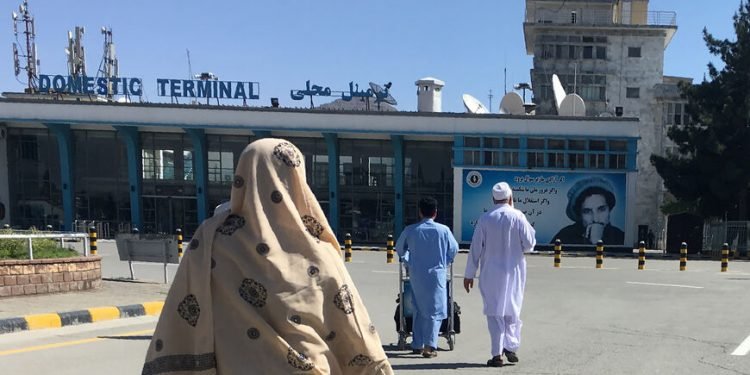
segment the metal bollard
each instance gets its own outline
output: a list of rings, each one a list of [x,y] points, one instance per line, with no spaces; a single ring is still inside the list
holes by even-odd
[[[394,246],[393,235],[389,233],[387,240],[387,263],[393,263],[394,261]]]
[[[178,257],[181,258],[183,255],[183,237],[182,230],[178,227],[175,231],[176,236],[177,240]]]
[[[639,245],[639,249],[638,266],[638,270],[644,270],[645,268],[645,242],[640,240]]]
[[[95,226],[91,226],[89,229],[90,252],[91,255],[97,255],[97,231]]]
[[[727,272],[729,259],[728,260],[729,254],[729,247],[728,243],[724,243],[722,246],[721,253],[722,257],[721,258],[721,272]]]
[[[351,262],[352,254],[352,245],[351,234],[346,232],[344,244],[345,242],[345,262]]]
[[[555,241],[554,248],[554,268],[560,268],[561,262],[561,253],[562,247],[560,239],[556,239]]]
[[[137,227],[133,227],[131,230],[131,233],[137,235],[139,234],[139,229]]]
[[[53,231],[53,229],[52,225],[46,225],[46,231],[50,231],[49,232]]]
[[[601,269],[603,266],[603,260],[604,244],[602,240],[598,240],[596,246],[596,269]]]
[[[3,227],[3,229],[11,229],[10,225],[8,224],[4,224]]]
[[[687,260],[687,245],[686,241],[681,243],[680,252],[680,258],[679,269],[680,271],[684,271],[686,270]]]

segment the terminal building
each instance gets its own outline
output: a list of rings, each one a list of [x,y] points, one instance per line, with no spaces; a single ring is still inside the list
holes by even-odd
[[[537,114],[442,113],[442,81],[429,77],[417,81],[418,111],[379,111],[368,104],[368,111],[322,106],[310,109],[185,104],[101,102],[57,95],[3,93],[0,107],[0,222],[19,228],[52,226],[63,230],[79,229],[82,223],[98,222],[105,237],[135,228],[148,233],[170,233],[179,227],[189,236],[217,205],[228,199],[235,166],[243,148],[255,139],[269,137],[286,138],[304,152],[308,181],[339,238],[350,232],[355,243],[384,243],[389,233],[398,235],[404,226],[417,221],[417,201],[431,195],[439,201],[438,221],[450,226],[459,242],[469,243],[477,216],[492,206],[490,190],[493,183],[504,179],[512,185],[517,208],[523,210],[537,230],[538,243],[550,243],[563,227],[574,225],[581,215],[571,212],[571,201],[590,180],[610,190],[608,222],[623,234],[609,246],[631,246],[644,237],[643,228],[661,234],[666,223],[658,208],[665,192],[648,159],[653,152],[663,152],[665,107],[675,113],[675,78],[662,76],[663,52],[676,28],[674,18],[653,22],[646,1],[528,1],[524,28],[528,53],[535,55],[531,75]],[[581,116],[560,116],[552,102],[550,79],[555,72],[568,92],[578,93],[586,102],[586,114]]]

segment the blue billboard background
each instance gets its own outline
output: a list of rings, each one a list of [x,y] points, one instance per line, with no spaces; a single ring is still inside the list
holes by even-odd
[[[536,231],[536,239],[539,244],[550,243],[559,230],[574,222],[565,214],[568,201],[568,191],[578,181],[585,178],[598,177],[609,181],[614,188],[616,203],[610,214],[610,223],[624,231],[626,224],[626,174],[601,174],[566,172],[536,172],[480,170],[464,169],[462,183],[461,241],[467,242],[471,241],[476,220],[485,212],[493,207],[491,191],[493,185],[502,181],[508,182],[513,191],[514,207],[524,212]]]

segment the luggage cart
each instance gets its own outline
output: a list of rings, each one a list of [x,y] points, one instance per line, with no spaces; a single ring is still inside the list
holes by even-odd
[[[399,336],[398,341],[398,350],[406,350],[406,339],[412,335],[412,315],[414,310],[411,293],[412,293],[408,268],[405,262],[399,262],[399,293],[397,301],[396,315],[397,331]],[[448,343],[449,350],[453,351],[456,341],[456,334],[460,332],[455,329],[457,325],[456,321],[460,312],[457,305],[453,299],[453,264],[451,263],[447,274],[446,287],[447,291],[448,317],[442,321],[439,337],[445,337]]]

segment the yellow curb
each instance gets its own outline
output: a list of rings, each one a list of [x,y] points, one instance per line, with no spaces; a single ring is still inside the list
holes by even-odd
[[[152,302],[146,302],[142,304],[146,315],[151,315],[158,316],[161,312],[165,303],[162,301],[154,301]]]
[[[58,328],[62,326],[61,319],[59,315],[55,313],[49,314],[42,314],[30,315],[23,317],[27,322],[29,330],[41,329],[50,328]]]
[[[88,310],[91,316],[91,321],[94,322],[117,319],[120,318],[120,310],[116,307],[110,306],[105,307],[88,308]]]

